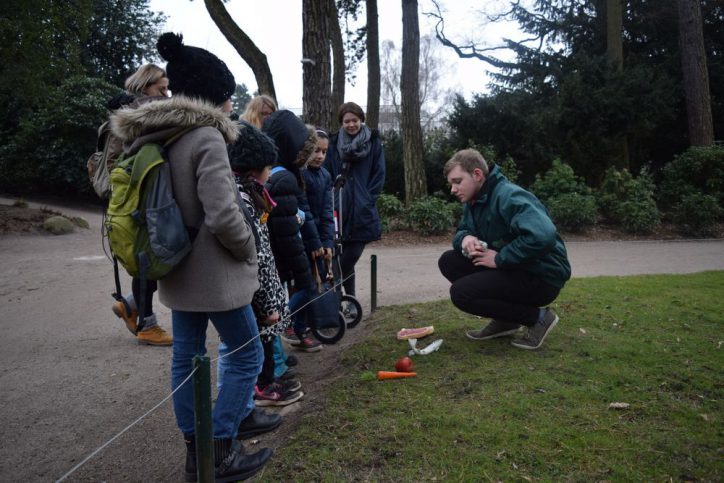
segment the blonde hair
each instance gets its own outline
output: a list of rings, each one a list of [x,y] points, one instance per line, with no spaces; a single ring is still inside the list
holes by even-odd
[[[147,88],[157,82],[161,79],[167,77],[166,71],[154,64],[145,64],[136,71],[136,72],[126,79],[124,86],[126,90],[131,94],[140,95],[144,95]]]
[[[261,129],[263,124],[262,115],[262,108],[265,107],[269,108],[273,113],[278,109],[275,101],[271,96],[264,94],[252,98],[247,105],[244,112],[240,117],[242,119],[253,125],[255,128]]]
[[[456,166],[460,166],[462,170],[471,174],[477,168],[481,170],[486,177],[489,171],[488,165],[481,154],[476,149],[464,149],[455,153],[450,160],[445,163],[443,170],[443,176],[446,177]]]

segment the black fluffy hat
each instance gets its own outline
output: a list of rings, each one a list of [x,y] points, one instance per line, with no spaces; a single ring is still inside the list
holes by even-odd
[[[232,169],[241,174],[251,171],[259,171],[273,164],[277,156],[277,148],[272,139],[262,132],[247,122],[241,121],[239,124],[239,136],[236,142],[229,146],[229,158]]]
[[[200,98],[211,102],[216,105],[221,105],[232,96],[236,87],[235,79],[224,62],[213,54],[203,49],[184,45],[182,35],[168,32],[160,36],[157,43],[158,51],[162,58],[167,61],[166,71],[169,79],[169,89],[175,94],[182,94],[189,97]]]

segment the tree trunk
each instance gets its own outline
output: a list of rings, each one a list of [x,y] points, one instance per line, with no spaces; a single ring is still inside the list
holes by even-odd
[[[345,63],[343,39],[339,22],[339,15],[336,7],[335,0],[328,0],[330,5],[329,16],[330,37],[333,59],[333,73],[331,103],[331,111],[330,115],[331,123],[325,127],[331,131],[336,131],[339,126],[337,118],[337,112],[340,106],[344,103],[346,78],[345,77]]]
[[[690,144],[694,146],[710,146],[714,144],[714,136],[707,65],[703,37],[703,24],[699,0],[678,0],[679,22],[679,40],[682,65],[684,90],[686,101],[689,137]]]
[[[401,98],[401,133],[403,144],[403,164],[405,173],[405,196],[407,204],[426,195],[427,190],[424,166],[422,130],[420,124],[419,79],[419,63],[420,41],[418,11],[418,0],[402,0],[402,15],[403,33],[401,78],[400,82]]]
[[[367,100],[366,123],[370,128],[378,129],[379,120],[380,100],[381,85],[378,20],[377,0],[366,0],[367,30],[367,56],[368,78]]]
[[[266,94],[276,99],[275,91],[272,74],[268,64],[266,56],[234,21],[223,5],[222,0],[204,0],[206,8],[215,24],[226,38],[252,70],[258,85],[258,90],[260,94]]]
[[[329,2],[314,0],[302,0],[303,10],[302,16],[303,30],[302,46],[303,52],[303,118],[306,123],[325,128],[331,124],[331,87],[329,22],[330,24]]]
[[[607,49],[606,54],[610,69],[617,73],[623,72],[623,0],[606,0],[606,29]],[[618,169],[629,169],[630,161],[627,136],[625,132],[616,135],[613,139],[613,148],[615,151],[613,162]]]
[[[621,72],[623,68],[623,44],[622,39],[623,15],[622,4],[623,0],[606,0],[607,28],[607,57],[609,64],[615,72]]]

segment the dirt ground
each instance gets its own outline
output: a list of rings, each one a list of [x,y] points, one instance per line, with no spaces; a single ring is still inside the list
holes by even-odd
[[[54,481],[169,396],[171,348],[140,346],[110,310],[113,285],[112,268],[102,249],[100,208],[62,202],[32,203],[22,215],[8,207],[14,200],[0,197],[0,268],[0,328],[3,334],[0,341],[0,427],[4,428],[0,446],[0,481]],[[436,259],[449,245],[449,236],[427,238],[408,233],[395,233],[368,247],[358,265],[358,295],[368,316],[339,343],[315,354],[297,353],[305,398],[281,412],[287,415],[281,429],[246,443],[251,449],[262,446],[277,447],[293,437],[299,414],[324,408],[326,388],[339,377],[340,356],[364,338],[365,327],[374,324],[374,316],[370,317],[370,254],[375,254],[379,259],[378,305],[419,302],[447,297],[448,284],[437,271]],[[176,427],[171,403],[166,401],[82,466],[66,481],[181,481],[185,447]],[[643,240],[625,242],[610,240],[567,242],[575,276],[620,275],[639,273],[680,273],[724,268],[724,240],[663,242]],[[57,237],[37,230],[41,208],[87,219],[91,229],[76,229],[74,233]],[[159,303],[155,306],[162,327],[170,330],[170,311]],[[212,328],[208,333],[208,355],[216,357],[217,336]],[[123,288],[130,288],[129,278],[122,276]]]

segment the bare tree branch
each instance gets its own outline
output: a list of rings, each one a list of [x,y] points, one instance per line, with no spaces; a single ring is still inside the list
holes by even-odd
[[[267,94],[276,98],[272,74],[268,64],[266,56],[235,22],[224,6],[221,0],[204,0],[206,8],[214,22],[225,37],[236,50],[244,61],[249,65],[253,72],[258,85],[258,89],[261,94]]]
[[[501,60],[495,57],[485,54],[485,52],[508,49],[508,46],[500,46],[481,48],[471,42],[467,45],[458,45],[447,38],[444,32],[444,19],[437,1],[431,0],[436,10],[435,12],[422,12],[429,17],[437,19],[435,27],[435,34],[437,39],[445,46],[453,49],[460,58],[474,58],[485,62],[496,68],[501,68],[512,67],[513,64]]]

